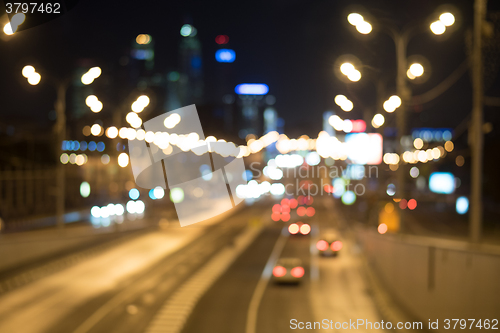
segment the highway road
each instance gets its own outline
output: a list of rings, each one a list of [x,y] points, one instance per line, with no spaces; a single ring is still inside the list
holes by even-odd
[[[318,257],[314,245],[326,228],[339,228],[341,219],[336,213],[329,198],[318,199],[313,204],[317,215],[301,220],[312,224],[311,235],[289,235],[286,231],[289,223],[270,221],[272,200],[265,200],[244,208],[220,222],[208,225],[202,223],[183,228],[174,226],[144,234],[116,246],[73,266],[9,292],[0,297],[0,332],[24,333],[47,332],[55,333],[142,332],[229,332],[289,332],[292,318],[302,323],[326,320],[341,321],[361,318],[376,321],[381,321],[363,277],[358,249],[350,238],[343,239],[344,247],[337,258]],[[276,260],[281,257],[296,257],[302,259],[305,275],[300,285],[278,285],[268,278]],[[299,218],[293,213],[291,223]]]

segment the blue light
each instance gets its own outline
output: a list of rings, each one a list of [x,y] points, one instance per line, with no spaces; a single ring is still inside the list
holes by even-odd
[[[450,194],[454,192],[455,188],[455,180],[453,174],[446,172],[435,172],[431,174],[429,180],[429,190],[435,193],[446,194]]]
[[[152,200],[156,200],[155,194],[154,193],[154,189],[151,189],[149,192],[149,196]]]
[[[469,208],[469,201],[467,197],[463,196],[459,197],[458,197],[456,201],[456,210],[458,214],[466,214]]]
[[[253,175],[252,171],[248,170],[246,170],[244,171],[242,176],[243,180],[248,181],[252,180],[253,179]],[[203,174],[203,171],[202,172]]]
[[[197,56],[194,56],[191,60],[191,66],[196,69],[202,68],[201,67],[201,63],[202,65],[201,58]]]
[[[352,205],[356,200],[356,196],[354,192],[352,191],[347,191],[342,195],[341,200],[345,205]]]
[[[133,188],[129,191],[129,195],[130,199],[135,200],[137,200],[139,198],[140,194],[139,190],[135,188]]]
[[[264,95],[268,93],[269,89],[269,87],[265,84],[240,84],[235,87],[235,92],[240,95]]]
[[[95,151],[96,147],[96,143],[94,141],[90,141],[92,142],[89,142],[88,147],[89,150],[91,151]]]
[[[98,142],[96,146],[97,150],[100,152],[102,152],[105,148],[105,144],[102,142]]]
[[[87,143],[85,141],[81,141],[80,144],[80,148],[83,152],[84,151],[87,149]]]
[[[235,57],[236,57],[234,50],[230,49],[220,49],[216,51],[215,56],[217,62],[224,63],[231,63],[235,61]]]

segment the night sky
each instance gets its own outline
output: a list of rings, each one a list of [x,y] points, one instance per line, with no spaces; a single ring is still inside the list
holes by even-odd
[[[163,73],[176,68],[178,60],[179,30],[183,23],[191,23],[196,27],[203,49],[204,78],[207,96],[211,93],[210,82],[215,70],[214,53],[218,46],[213,39],[220,33],[230,36],[230,47],[236,51],[235,74],[238,82],[259,82],[269,84],[270,93],[277,97],[276,109],[286,122],[286,132],[291,136],[306,134],[315,136],[321,128],[321,114],[327,110],[336,110],[344,118],[361,118],[361,106],[374,109],[375,87],[368,78],[387,80],[388,97],[395,92],[395,65],[394,46],[390,38],[376,31],[368,36],[361,36],[346,22],[347,10],[354,1],[257,0],[249,2],[227,1],[111,1],[83,0],[70,12],[55,20],[0,40],[0,53],[2,85],[2,123],[33,123],[50,125],[47,114],[53,108],[54,92],[49,85],[29,86],[19,72],[28,62],[58,78],[71,74],[78,58],[91,58],[106,71],[116,69],[134,37],[141,33],[149,33],[155,40],[155,71]],[[427,30],[410,41],[407,55],[420,54],[426,57],[432,66],[431,77],[421,85],[411,85],[415,95],[425,92],[440,82],[462,63],[466,56],[464,32],[472,26],[472,0],[452,1],[457,10],[457,29],[438,39]],[[471,92],[470,77],[468,72],[450,89],[439,98],[412,111],[411,122],[420,126],[454,128],[466,118],[471,109]],[[439,5],[449,2],[430,0],[405,1],[358,1],[368,12],[379,20],[391,21],[401,27],[409,22],[425,22]],[[347,85],[335,77],[333,66],[336,59],[342,54],[355,54],[364,64],[380,71],[366,71],[366,80]],[[356,108],[348,115],[341,112],[332,100],[338,93],[351,94]],[[486,93],[493,96],[499,86],[497,80]],[[486,111],[486,117],[495,120],[496,110]],[[497,9],[490,0],[490,10]]]

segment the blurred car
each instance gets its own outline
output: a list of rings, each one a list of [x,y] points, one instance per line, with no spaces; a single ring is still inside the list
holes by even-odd
[[[343,244],[338,234],[334,231],[330,231],[323,233],[321,239],[315,244],[320,256],[332,256],[334,257],[338,255],[343,246]]]
[[[277,261],[272,273],[273,277],[273,282],[281,284],[296,284],[300,283],[305,273],[305,271],[302,265],[302,261],[298,258],[282,258]]]
[[[300,222],[295,222],[297,223],[291,223],[288,228],[289,233],[292,235],[298,235],[296,234],[306,235],[310,233],[311,232],[311,228],[309,224]]]

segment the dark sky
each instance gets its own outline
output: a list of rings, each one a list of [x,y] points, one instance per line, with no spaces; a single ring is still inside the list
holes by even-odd
[[[354,93],[352,100],[373,109],[376,88],[367,80],[356,86],[347,86],[335,77],[333,67],[335,60],[342,54],[354,54],[365,64],[381,70],[371,75],[376,79],[383,77],[387,80],[388,93],[394,93],[395,60],[393,42],[381,33],[373,33],[367,38],[360,38],[346,22],[346,10],[354,1],[259,0],[244,2],[231,0],[213,1],[116,1],[82,0],[70,13],[43,25],[18,33],[7,39],[0,40],[0,54],[2,85],[2,109],[0,122],[47,122],[47,114],[52,108],[54,93],[48,85],[29,86],[19,72],[25,64],[31,63],[55,76],[63,77],[71,73],[78,58],[93,58],[105,71],[115,67],[137,34],[148,33],[156,40],[155,59],[156,70],[164,72],[177,66],[177,50],[180,40],[179,28],[189,20],[196,27],[202,43],[206,85],[210,85],[215,63],[214,54],[217,47],[213,39],[219,34],[230,35],[230,45],[236,52],[235,72],[238,82],[260,82],[269,84],[270,92],[277,97],[276,109],[286,121],[286,132],[295,135],[305,133],[315,136],[321,128],[322,111],[337,109],[332,98],[339,93]],[[432,74],[424,84],[411,87],[416,95],[427,91],[449,75],[465,58],[464,32],[472,25],[472,0],[451,1],[457,7],[457,29],[444,38],[437,39],[428,32],[416,36],[409,44],[408,55],[420,54],[426,57],[432,65]],[[423,106],[411,117],[420,126],[439,127],[456,127],[470,111],[471,103],[470,77],[467,73],[461,80],[437,100]],[[449,2],[432,0],[389,1],[356,1],[379,20],[389,20],[401,27],[409,22],[422,22],[431,17],[438,6]],[[361,109],[356,107],[351,114],[340,116],[354,118],[361,117]]]

